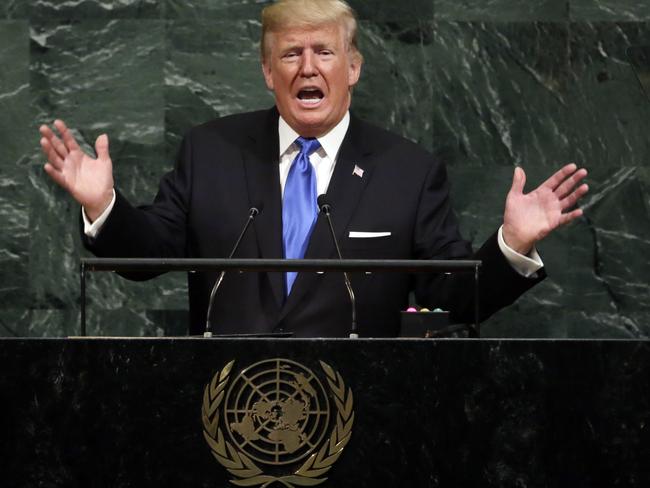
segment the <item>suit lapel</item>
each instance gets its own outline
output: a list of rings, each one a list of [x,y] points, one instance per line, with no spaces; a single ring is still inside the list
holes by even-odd
[[[279,164],[278,111],[274,108],[268,111],[263,127],[255,133],[250,135],[250,146],[243,149],[243,158],[251,206],[261,206],[262,210],[254,222],[254,226],[261,257],[271,259],[283,257],[282,244],[282,227],[281,190],[279,180]],[[284,301],[284,290],[283,275],[279,273],[268,273],[270,284],[279,309]]]
[[[369,157],[371,150],[365,146],[361,131],[361,123],[356,117],[351,117],[349,128],[340,149],[338,158],[326,195],[326,200],[332,208],[331,214],[335,233],[339,242],[343,241],[348,224],[353,216],[363,192],[371,178],[373,166]],[[321,214],[318,218],[304,257],[308,259],[336,258],[336,250],[331,237],[326,218]],[[309,290],[313,289],[317,278],[316,273],[299,273],[288,298],[281,312],[280,319],[284,318],[300,301]],[[362,169],[362,177],[355,171],[355,166]]]

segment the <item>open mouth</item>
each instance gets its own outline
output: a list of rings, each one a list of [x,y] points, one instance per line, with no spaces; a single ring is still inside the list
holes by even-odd
[[[324,97],[324,93],[320,89],[316,88],[306,88],[299,91],[297,97],[303,104],[310,105],[316,105],[322,101]]]

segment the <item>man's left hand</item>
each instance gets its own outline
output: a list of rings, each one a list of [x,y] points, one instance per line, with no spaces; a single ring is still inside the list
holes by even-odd
[[[558,171],[532,192],[523,194],[526,178],[524,170],[519,167],[515,168],[512,186],[507,197],[504,215],[503,232],[503,237],[507,245],[522,255],[526,255],[531,251],[535,244],[557,228],[566,224],[583,215],[582,209],[572,209],[580,198],[587,193],[589,187],[585,184],[580,184],[587,175],[587,170],[583,168],[579,169],[575,164],[568,164]]]

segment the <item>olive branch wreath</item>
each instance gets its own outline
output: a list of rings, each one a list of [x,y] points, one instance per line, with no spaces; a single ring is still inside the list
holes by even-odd
[[[327,381],[333,395],[337,409],[336,424],[333,428],[329,438],[317,452],[312,454],[293,474],[279,477],[267,475],[243,452],[239,452],[225,438],[219,425],[219,408],[223,400],[230,373],[234,364],[233,359],[205,386],[202,407],[202,417],[204,437],[217,461],[233,475],[240,479],[230,480],[234,485],[248,487],[260,485],[264,488],[276,482],[290,488],[297,486],[315,486],[327,480],[323,477],[337,460],[350,439],[354,420],[352,389],[347,389],[341,376],[326,363],[320,360],[320,364],[327,377]]]

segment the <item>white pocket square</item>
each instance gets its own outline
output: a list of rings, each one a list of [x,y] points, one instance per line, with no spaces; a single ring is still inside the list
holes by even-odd
[[[387,237],[391,235],[391,232],[366,232],[350,231],[349,234],[349,238],[374,238]]]

